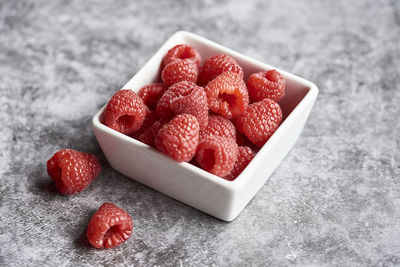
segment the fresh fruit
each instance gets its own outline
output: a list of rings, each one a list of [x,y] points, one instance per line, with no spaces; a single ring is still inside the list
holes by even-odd
[[[199,123],[200,129],[201,130],[205,129],[208,124],[208,108],[207,97],[205,92],[203,88],[193,83],[189,86],[191,87],[191,91],[189,94],[175,97],[171,99],[170,104],[171,109],[175,115],[184,114],[190,114],[196,117]]]
[[[219,54],[214,56],[209,57],[204,63],[199,74],[198,84],[204,86],[219,75],[226,71],[234,72],[239,75],[239,77],[243,79],[244,76],[242,68],[239,65],[232,57],[224,54]]]
[[[156,121],[151,126],[146,129],[139,135],[138,134],[137,140],[138,140],[154,148],[156,147],[155,144],[155,139],[158,133],[158,131],[169,121],[167,121],[163,119],[160,119]]]
[[[189,59],[183,59],[185,60],[176,61],[171,63],[164,67],[162,71],[161,77],[166,86],[170,86],[174,84],[179,82],[184,81],[196,82],[198,77],[198,68],[196,64],[193,60]]]
[[[115,130],[124,134],[130,134],[138,130],[141,126],[144,120],[146,113],[147,108],[143,101],[136,93],[131,90],[127,89],[123,89],[114,94],[108,103],[105,109],[104,114],[104,123],[109,127]]]
[[[200,132],[200,140],[208,136],[212,136],[215,135],[224,137],[229,138],[236,138],[236,130],[234,124],[229,120],[219,115],[210,115],[208,120],[208,124],[207,128],[201,131]]]
[[[62,149],[54,154],[47,162],[47,171],[49,176],[54,180],[59,191],[63,194],[74,194],[80,192],[89,186],[92,181],[97,177],[101,169],[98,159],[92,154],[81,152],[71,149]]]
[[[234,138],[227,138],[219,136],[214,135],[212,136],[208,136],[204,138],[199,142],[197,150],[196,159],[199,164],[201,168],[209,172],[218,176],[223,177],[229,174],[232,170],[238,156],[238,147]]]
[[[187,162],[192,159],[196,152],[196,148],[198,144],[199,140],[199,124],[195,116],[187,114],[178,115],[168,123],[161,128],[158,133],[155,141],[157,149],[164,153],[175,160],[179,162]]]
[[[139,97],[141,97],[145,105],[146,105],[152,110],[154,110],[156,106],[158,101],[166,90],[167,88],[164,84],[160,83],[154,83],[145,86],[140,89],[138,93]]]
[[[254,102],[260,101],[266,98],[273,99],[271,100],[278,101],[285,96],[285,80],[283,76],[278,71],[274,70],[269,71],[264,71],[255,73],[250,76],[247,82],[248,91],[251,99]]]
[[[193,60],[196,64],[198,66],[200,65],[201,61],[201,57],[194,47],[184,44],[179,44],[170,49],[164,57],[162,63],[162,67],[163,67],[173,62],[174,62],[185,59],[189,59]]]
[[[168,88],[168,89],[163,95],[158,102],[157,105],[156,109],[157,113],[161,118],[168,119],[172,118],[175,115],[170,106],[171,101],[176,98],[186,96],[190,94],[197,86],[195,83],[186,81],[182,81],[182,82],[177,83]]]
[[[100,207],[95,213],[91,219],[88,226],[86,235],[88,240],[91,245],[97,248],[109,248],[116,247],[120,245],[126,241],[131,236],[133,227],[133,223],[130,215],[126,211],[111,203],[103,203]]]
[[[265,98],[264,100],[254,103],[249,105],[246,110],[241,116],[236,119],[236,127],[238,131],[244,133],[247,138],[254,144],[259,147],[264,145],[279,126],[282,120],[282,112],[280,107],[278,103],[270,99]]]
[[[253,151],[248,147],[244,146],[240,146],[238,150],[238,157],[231,172],[226,176],[224,178],[231,181],[235,179],[247,166],[254,157],[255,156]]]
[[[205,89],[207,96],[209,109],[218,114],[219,114],[228,119],[234,118],[242,114],[245,110],[249,103],[249,98],[246,86],[241,76],[233,72],[224,72],[206,85]]]

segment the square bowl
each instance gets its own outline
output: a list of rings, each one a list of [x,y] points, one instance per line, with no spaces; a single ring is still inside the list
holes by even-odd
[[[283,112],[283,122],[241,174],[233,181],[229,181],[216,176],[188,163],[178,163],[163,154],[143,143],[110,128],[101,123],[101,116],[105,106],[96,113],[91,122],[93,131],[110,165],[117,171],[131,178],[156,190],[206,213],[225,221],[233,221],[264,184],[298,139],[318,94],[318,89],[315,84],[299,77],[253,59],[211,41],[189,32],[179,31],[173,35],[139,71],[128,82],[123,88],[132,90],[136,92],[142,87],[150,83],[157,81],[160,73],[159,68],[162,59],[168,50],[178,44],[187,44],[195,47],[201,55],[203,60],[210,56],[222,53],[232,56],[242,67],[246,78],[251,74],[258,71],[276,69],[281,72],[286,81],[286,95],[279,103]]]

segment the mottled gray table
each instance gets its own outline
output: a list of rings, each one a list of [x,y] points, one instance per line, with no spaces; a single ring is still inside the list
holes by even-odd
[[[390,1],[250,1],[161,1],[157,3],[145,1],[12,1],[0,0],[0,265],[74,265],[201,266],[289,266],[293,265],[334,266],[385,266],[400,265],[400,38],[400,1]],[[197,33],[243,53],[304,77],[316,83],[320,89],[319,97],[299,141],[269,180],[236,220],[226,224],[116,173],[107,163],[90,129],[89,121],[98,108],[139,69],[169,36],[182,29]],[[46,172],[45,161],[62,146],[94,153],[102,159],[103,171],[87,190],[70,197],[59,195]],[[114,202],[132,214],[135,226],[133,235],[126,244],[111,250],[92,250],[85,238],[85,228],[95,209],[103,202]]]

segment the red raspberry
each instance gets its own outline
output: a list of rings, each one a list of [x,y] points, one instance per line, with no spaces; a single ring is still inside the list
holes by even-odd
[[[200,126],[200,130],[206,129],[208,122],[208,110],[207,97],[205,92],[203,88],[192,83],[191,87],[192,89],[190,93],[186,95],[182,96],[178,96],[170,100],[170,107],[173,112],[177,115],[182,114],[190,114],[196,117],[198,121]]]
[[[128,135],[131,137],[136,139],[149,128],[160,118],[155,110],[149,110],[147,107],[146,115],[142,125],[141,128],[132,134]]]
[[[158,102],[157,105],[156,109],[157,113],[161,118],[168,119],[172,118],[174,116],[174,112],[171,110],[170,105],[171,101],[176,98],[189,95],[197,86],[195,83],[186,81],[182,81],[182,82],[177,83],[168,88],[168,89],[163,95]]]
[[[156,111],[154,110],[148,110],[146,113],[146,115],[142,125],[141,129],[146,129],[152,126],[159,118],[159,117]]]
[[[139,97],[141,97],[145,105],[146,105],[152,110],[154,110],[156,106],[158,101],[166,90],[167,88],[164,84],[160,83],[153,83],[154,84],[152,84],[142,87],[138,93]]]
[[[94,155],[70,149],[62,149],[54,154],[47,162],[47,171],[49,176],[54,180],[59,191],[63,194],[74,194],[80,192],[90,185],[90,184],[98,175],[100,173],[101,167],[98,160]]]
[[[196,159],[199,164],[200,164],[201,168],[209,172],[218,176],[223,177],[230,173],[235,163],[238,156],[238,147],[234,138],[227,138],[219,136],[208,136],[204,138],[199,142],[197,150]]]
[[[243,80],[244,75],[242,69],[239,65],[232,57],[224,54],[219,54],[214,56],[209,57],[204,63],[199,74],[199,78],[198,83],[204,86],[219,75],[226,71],[236,72]]]
[[[253,102],[260,101],[264,99],[264,98],[268,98],[273,100],[278,101],[284,97],[285,93],[285,80],[283,76],[277,70],[271,70],[266,72],[260,72],[252,74],[247,81],[247,85],[250,97]]]
[[[163,119],[159,119],[151,126],[149,127],[140,134],[137,139],[138,140],[154,148],[155,148],[155,139],[157,135],[159,130],[167,123],[167,121]]]
[[[161,128],[158,133],[155,141],[157,149],[162,152],[179,162],[187,162],[191,160],[195,154],[199,139],[199,124],[196,118],[192,115],[186,114],[178,115],[172,120]]]
[[[184,44],[179,44],[170,49],[167,53],[163,59],[162,64],[162,66],[165,66],[173,62],[174,62],[185,59],[189,59],[193,60],[196,64],[198,66],[200,65],[201,61],[201,57],[200,55],[194,47]]]
[[[252,148],[252,150],[253,150],[257,151],[259,148],[255,146],[254,145],[244,134],[238,131],[236,133],[236,143],[240,146],[248,146]]]
[[[232,181],[238,176],[240,175],[240,174],[247,166],[254,157],[255,155],[251,149],[251,148],[244,146],[240,146],[238,151],[238,157],[232,170],[228,175],[224,177],[226,179]]]
[[[161,77],[163,81],[168,87],[176,83],[183,81],[190,81],[195,83],[197,81],[198,75],[198,69],[196,64],[193,60],[189,59],[186,59],[174,62],[173,62],[166,66],[164,68],[162,72]]]
[[[116,247],[120,245],[126,241],[130,236],[132,234],[133,224],[132,220],[130,216],[126,211],[111,203],[103,203],[100,207],[95,213],[88,224],[87,231],[86,235],[88,240],[91,245],[97,248],[111,248]]]
[[[249,98],[245,83],[241,77],[237,74],[233,72],[224,72],[206,85],[205,89],[207,96],[209,109],[229,119],[236,117],[242,114],[245,110],[249,103]]]
[[[115,130],[124,134],[130,134],[138,130],[141,126],[144,120],[146,113],[147,108],[140,97],[136,93],[131,90],[127,89],[123,89],[114,94],[108,103],[105,109],[104,114],[104,121],[107,126]]]
[[[278,103],[270,99],[265,98],[264,100],[254,103],[249,105],[246,110],[241,116],[236,119],[236,124],[237,130],[245,134],[248,139],[254,144],[259,147],[264,145],[279,126],[282,120],[282,112],[280,107]]]
[[[212,115],[210,116],[209,117],[208,124],[207,128],[201,131],[200,134],[200,140],[208,136],[212,136],[215,135],[224,137],[229,138],[236,138],[236,130],[234,124],[229,120],[224,118],[224,117],[217,115]]]

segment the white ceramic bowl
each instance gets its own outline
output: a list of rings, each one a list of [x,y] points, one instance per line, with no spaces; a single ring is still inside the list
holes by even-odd
[[[282,73],[286,80],[286,95],[280,103],[285,118],[281,125],[246,168],[234,181],[228,181],[205,171],[188,163],[178,163],[143,143],[111,129],[100,122],[100,117],[105,107],[98,111],[92,120],[92,129],[107,159],[113,168],[123,174],[160,192],[225,221],[233,221],[264,184],[295,143],[299,136],[307,119],[318,94],[318,89],[313,83],[279,69],[275,68]],[[123,88],[137,91],[143,86],[157,80],[161,60],[168,50],[174,46],[181,43],[188,44],[196,48],[201,55],[203,60],[213,55],[220,53],[231,55],[244,68],[245,78],[256,71],[273,69],[274,67],[250,58],[232,50],[189,32],[180,31],[174,34],[156,53],[145,65]]]

